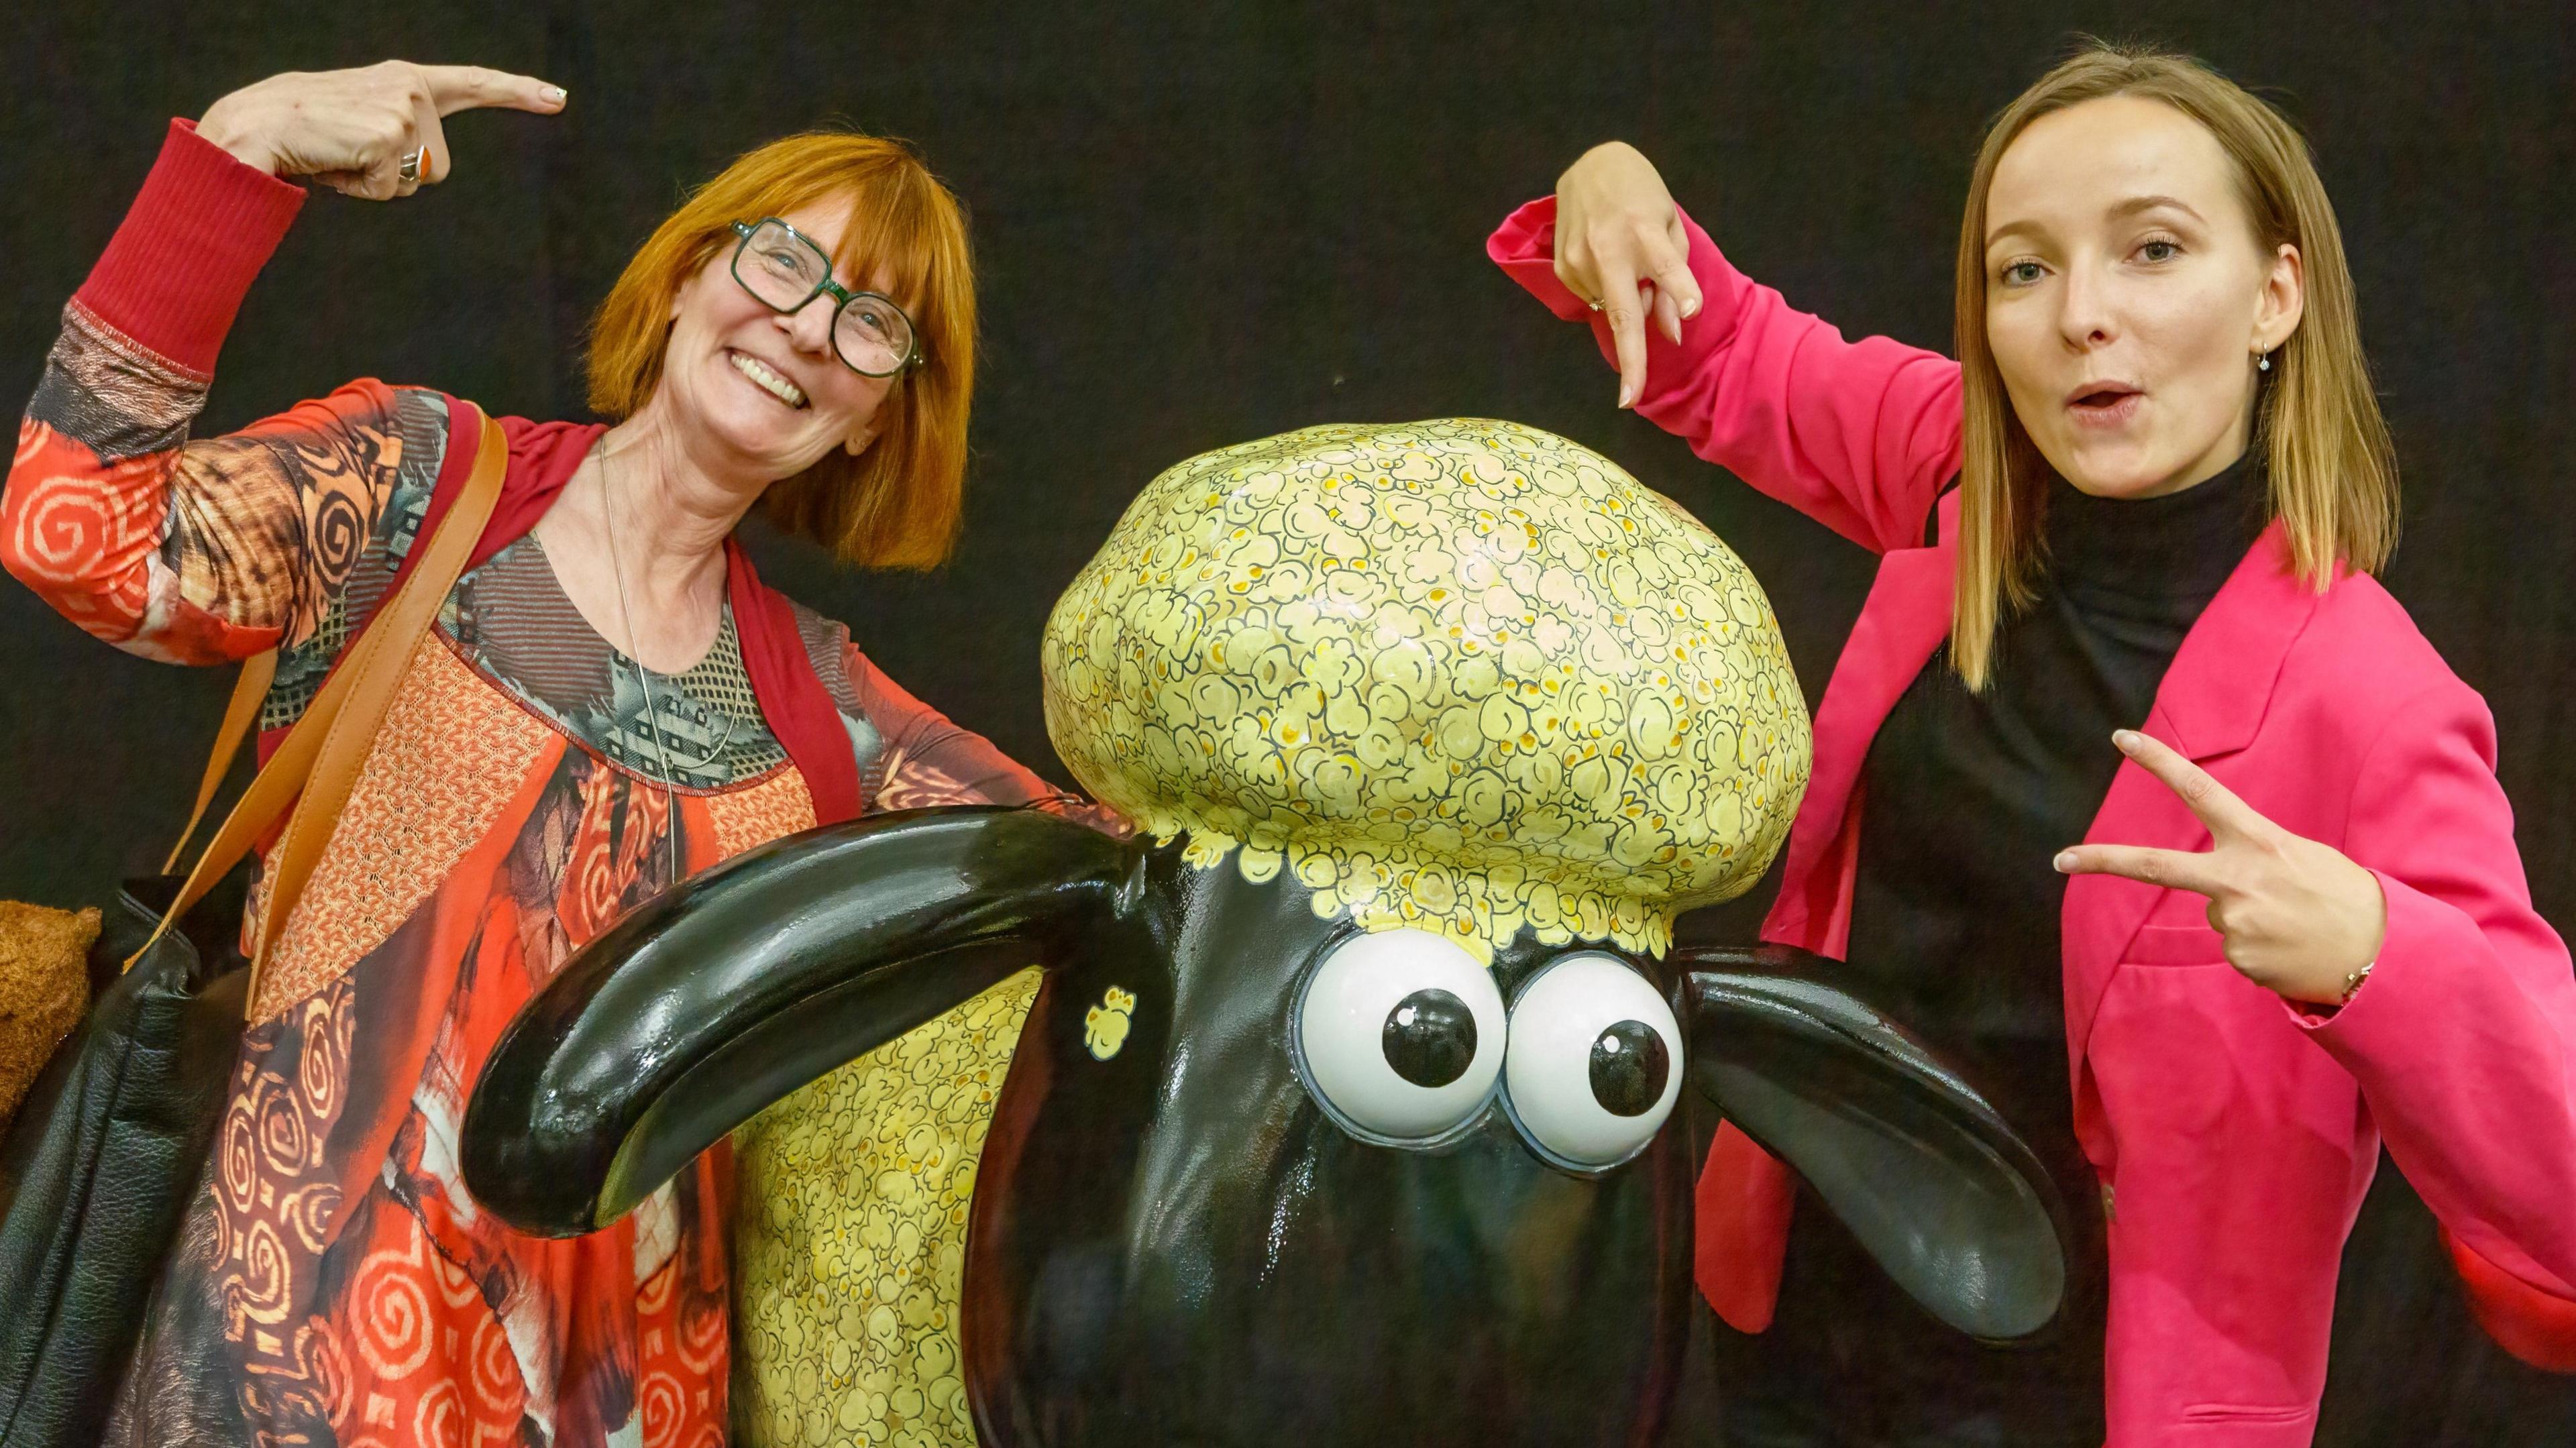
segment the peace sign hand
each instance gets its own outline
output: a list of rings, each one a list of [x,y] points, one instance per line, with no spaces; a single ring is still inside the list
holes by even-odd
[[[223,97],[199,120],[198,133],[248,164],[281,176],[309,176],[348,195],[375,200],[391,199],[446,178],[451,160],[441,118],[469,108],[500,107],[550,114],[563,108],[564,90],[533,78],[474,66],[421,65],[388,61],[367,68],[276,75]]]
[[[2349,976],[2375,960],[2385,937],[2386,906],[2377,878],[2332,847],[2295,835],[2264,817],[2179,752],[2143,733],[2121,729],[2112,735],[2116,747],[2172,790],[2211,832],[2213,849],[2200,853],[2124,845],[2077,845],[2056,856],[2055,867],[2067,874],[2106,873],[2208,896],[2207,919],[2223,936],[2225,959],[2248,978],[2292,1000],[2331,1005],[2342,1000]]]

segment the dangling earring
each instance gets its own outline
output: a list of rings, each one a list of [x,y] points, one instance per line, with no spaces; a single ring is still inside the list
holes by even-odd
[[[2258,370],[2268,372],[2271,368],[2269,351],[2258,354]]]

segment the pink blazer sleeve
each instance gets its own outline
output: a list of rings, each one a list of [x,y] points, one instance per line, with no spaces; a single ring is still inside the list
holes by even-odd
[[[2494,727],[2482,699],[2457,680],[2445,680],[2391,715],[2363,760],[2353,791],[2345,851],[2378,875],[2387,903],[2386,939],[2372,973],[2349,1007],[2334,1013],[2292,1012],[2311,1037],[2354,1075],[2394,1160],[2437,1217],[2480,1322],[2506,1346],[2537,1365],[2576,1372],[2576,978],[2565,943],[2533,910],[2512,832],[2511,809],[2495,776]]]
[[[1699,226],[1685,215],[1690,267],[1703,293],[1703,310],[1684,324],[1679,346],[1648,329],[1648,376],[1635,410],[1688,442],[1694,452],[1876,553],[1920,545],[1928,514],[1940,490],[1959,468],[1961,412],[1958,364],[1945,357],[1878,336],[1848,343],[1834,326],[1790,307],[1778,293],[1737,273]],[[1566,321],[1589,318],[1605,358],[1616,358],[1608,326],[1558,280],[1553,269],[1554,197],[1544,197],[1518,208],[1488,239],[1488,255],[1516,281]]]

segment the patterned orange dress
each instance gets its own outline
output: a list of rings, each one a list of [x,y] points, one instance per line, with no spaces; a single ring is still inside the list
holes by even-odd
[[[805,779],[762,717],[731,610],[709,657],[682,674],[645,676],[580,619],[533,536],[520,538],[465,575],[413,659],[327,851],[269,955],[211,1159],[156,1293],[106,1438],[114,1444],[591,1445],[698,1448],[724,1441],[728,1370],[727,1151],[713,1151],[623,1223],[575,1241],[525,1238],[481,1214],[459,1180],[454,1147],[465,1096],[498,1032],[573,951],[669,881],[816,820]],[[416,535],[448,448],[449,399],[365,380],[224,438],[188,441],[225,327],[303,193],[238,163],[179,123],[109,254],[74,300],[20,433],[0,513],[0,561],[88,632],[145,657],[207,665],[281,649],[262,725],[273,732],[299,717],[341,649],[381,602]],[[1078,806],[878,674],[839,625],[798,610],[795,633],[845,727],[867,810],[978,800]],[[591,430],[509,422],[513,451],[587,447]]]

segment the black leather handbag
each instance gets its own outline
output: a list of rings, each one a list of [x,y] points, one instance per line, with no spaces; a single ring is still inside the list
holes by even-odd
[[[257,981],[257,962],[242,955],[246,858],[254,842],[282,816],[288,823],[266,860],[269,885],[252,940],[273,941],[319,857],[404,671],[457,578],[497,499],[508,448],[497,425],[482,419],[474,471],[396,591],[342,656],[327,683],[252,782],[187,877],[171,874],[179,848],[159,875],[128,882],[89,959],[94,1005],[35,1081],[0,1144],[0,1443],[10,1448],[67,1448],[98,1443],[172,1240],[204,1171]],[[246,663],[180,847],[204,815],[273,678],[273,654]],[[461,407],[450,436],[465,436],[478,414]]]
[[[183,880],[166,874],[129,882],[90,956],[93,1008],[35,1082],[0,1150],[0,1409],[0,1441],[11,1445],[95,1442],[139,1327],[145,1298],[207,1154],[241,1036],[248,971],[237,945],[244,895],[238,875],[193,907],[168,932],[156,929]]]

